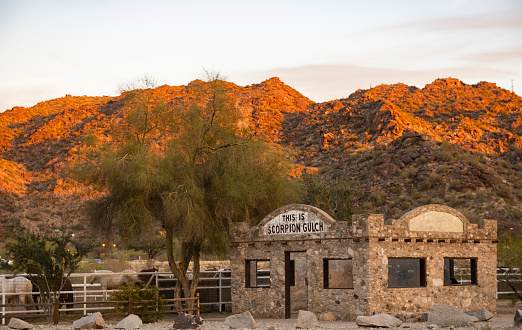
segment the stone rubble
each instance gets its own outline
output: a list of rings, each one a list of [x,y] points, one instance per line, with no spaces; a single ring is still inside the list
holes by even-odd
[[[100,312],[96,312],[91,315],[83,317],[73,322],[73,329],[102,329],[105,327],[105,323],[101,313]]]
[[[452,306],[441,304],[435,304],[431,309],[428,318],[428,323],[437,325],[444,328],[453,327],[459,327],[474,326],[474,322],[471,316],[464,313],[457,308]]]
[[[254,319],[249,311],[247,311],[242,313],[229,316],[225,319],[225,323],[229,328],[234,329],[255,329],[256,327],[256,323]]]
[[[522,326],[522,311],[521,309],[517,309],[516,313],[515,311],[514,322],[513,326],[516,327],[521,328]]]
[[[477,321],[481,322],[489,320],[493,317],[494,317],[494,314],[489,311],[485,309],[481,309],[479,310],[474,310],[465,312],[466,314],[477,318]]]
[[[130,314],[114,326],[114,329],[122,329],[126,330],[133,329],[139,329],[143,323],[140,317],[134,314]]]
[[[12,317],[14,318],[11,318],[8,324],[8,328],[13,329],[33,329],[33,325],[23,320],[16,318]]]
[[[400,327],[403,322],[397,318],[386,313],[380,313],[370,316],[358,316],[356,319],[356,323],[358,326],[369,327],[376,327],[393,328]]]
[[[319,323],[315,314],[309,311],[306,311],[300,310],[298,316],[296,323],[295,328],[300,329],[312,329],[317,328],[319,327]]]
[[[204,321],[200,316],[196,315],[187,314],[183,312],[181,312],[175,320],[173,325],[173,329],[200,329]]]

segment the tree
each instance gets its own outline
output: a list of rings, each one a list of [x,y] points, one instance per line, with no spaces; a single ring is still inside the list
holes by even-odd
[[[301,203],[317,207],[325,211],[336,220],[351,222],[351,218],[354,212],[355,204],[356,200],[362,195],[362,189],[356,184],[348,179],[327,181],[316,175],[305,172],[302,176],[302,183],[303,187],[301,197]]]
[[[248,119],[235,107],[236,101],[219,75],[209,74],[207,81],[198,80],[190,84],[190,94],[176,106],[168,108],[149,102],[144,106],[132,106],[115,136],[115,143],[97,148],[90,159],[94,160],[95,167],[86,172],[91,174],[86,181],[97,183],[108,192],[104,197],[92,202],[93,220],[97,228],[110,228],[114,225],[126,235],[141,235],[158,223],[165,232],[166,251],[171,271],[177,278],[186,297],[194,297],[199,278],[201,249],[206,244],[211,244],[216,250],[222,249],[228,238],[228,228],[231,222],[246,221],[255,224],[275,208],[297,200],[298,192],[296,183],[289,178],[290,166],[284,150],[273,144],[252,138],[248,125]],[[186,275],[191,261],[194,268],[192,280]],[[156,112],[150,110],[162,108]]]
[[[497,277],[501,281],[507,284],[513,291],[518,300],[522,301],[522,293],[517,285],[516,280],[522,279],[522,237],[514,237],[506,233],[500,233],[498,239],[499,237],[498,246],[497,244],[498,267],[505,272]]]
[[[166,250],[165,239],[160,236],[156,235],[154,236],[146,237],[142,237],[136,240],[132,240],[127,244],[127,248],[139,251],[146,251],[148,259],[152,260],[156,258],[160,254]]]
[[[92,246],[88,243],[83,243],[72,239],[72,236],[61,230],[59,236],[53,237],[32,233],[23,227],[19,227],[14,229],[10,235],[11,239],[6,244],[5,248],[7,252],[12,258],[13,263],[2,262],[1,268],[17,272],[22,272],[36,276],[31,279],[38,287],[43,302],[52,302],[58,298],[66,280],[72,272],[76,270],[81,260],[89,251]]]

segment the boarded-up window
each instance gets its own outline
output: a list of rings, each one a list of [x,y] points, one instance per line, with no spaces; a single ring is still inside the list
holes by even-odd
[[[477,258],[444,258],[444,285],[477,285]]]
[[[352,259],[324,259],[323,262],[324,286],[325,289],[353,289],[353,266]]]
[[[270,287],[271,283],[270,274],[270,260],[245,260],[245,285],[247,288],[264,287]]]
[[[426,274],[425,259],[405,258],[388,258],[388,287],[392,288],[413,287],[422,287],[426,286]]]

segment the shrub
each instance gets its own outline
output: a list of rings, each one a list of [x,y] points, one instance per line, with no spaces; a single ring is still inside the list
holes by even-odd
[[[428,161],[427,157],[423,155],[421,156],[415,160],[415,163],[418,165],[426,164]]]
[[[413,166],[411,166],[404,169],[399,173],[399,177],[403,179],[413,178],[417,176],[418,170],[419,169]]]
[[[385,191],[381,190],[376,190],[371,193],[370,198],[375,205],[377,206],[381,206],[385,204],[387,195]]]
[[[467,218],[469,222],[474,224],[478,224],[480,220],[481,219],[479,215],[472,211],[468,210],[460,210],[463,215]]]
[[[431,173],[430,176],[420,183],[420,188],[423,190],[428,190],[433,188],[437,186],[443,182],[443,177],[436,173]]]
[[[436,169],[436,172],[440,174],[449,172],[450,168],[449,165],[445,164],[441,164],[443,165],[439,165]]]
[[[154,286],[147,286],[143,284],[135,284],[131,286],[123,286],[111,294],[110,300],[119,302],[115,308],[115,312],[128,312],[129,308],[128,303],[131,298],[133,302],[132,307],[132,313],[140,316],[144,323],[154,323],[162,318],[161,310],[165,308],[166,303],[162,296],[159,295],[158,287]]]
[[[512,194],[511,189],[510,187],[506,185],[502,185],[497,191],[497,195],[505,199],[510,199],[512,198]]]

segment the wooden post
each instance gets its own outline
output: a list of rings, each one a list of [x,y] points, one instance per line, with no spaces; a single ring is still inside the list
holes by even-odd
[[[132,305],[133,301],[132,300],[132,296],[129,296],[128,307],[128,314],[126,315],[131,315],[132,313]]]
[[[54,299],[53,317],[53,321],[54,325],[57,325],[59,322],[59,299],[57,298]]]
[[[199,293],[196,294],[197,300],[197,315],[200,316],[200,306]]]

